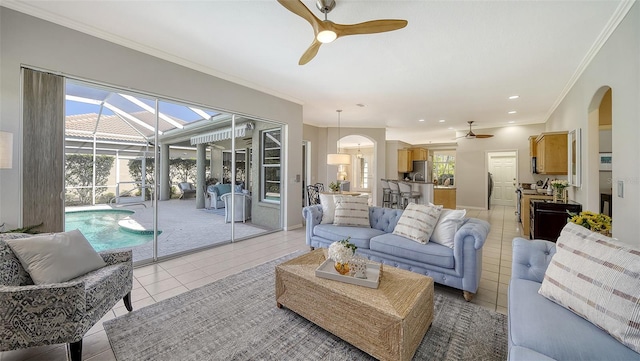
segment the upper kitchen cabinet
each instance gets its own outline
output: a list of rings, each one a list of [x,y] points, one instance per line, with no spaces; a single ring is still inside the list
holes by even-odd
[[[537,173],[541,174],[558,175],[567,175],[568,159],[567,136],[568,132],[564,131],[562,132],[549,132],[540,134],[536,139],[535,143],[536,155],[536,165]]]
[[[424,161],[428,160],[428,152],[426,148],[410,148],[411,156],[411,160],[414,161]]]
[[[398,172],[401,173],[405,173],[412,172],[413,170],[413,166],[412,159],[411,150],[407,149],[399,149],[398,152]]]
[[[537,135],[534,135],[529,137],[529,143],[530,157],[535,157],[538,155],[536,154],[537,150],[536,143]]]

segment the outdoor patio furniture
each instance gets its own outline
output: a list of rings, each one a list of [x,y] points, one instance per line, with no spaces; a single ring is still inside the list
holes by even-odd
[[[196,189],[192,183],[188,182],[182,182],[180,183],[179,184],[179,188],[181,192],[180,199],[185,199],[190,196],[191,196],[195,197],[196,193]]]
[[[241,221],[246,223],[246,220],[250,218],[251,214],[251,196],[246,193],[233,193],[235,204],[235,208],[233,220],[235,222]],[[225,223],[231,222],[231,199],[232,193],[227,193],[221,196],[225,206]]]
[[[122,298],[128,311],[132,310],[130,294],[132,287],[133,270],[132,265],[132,251],[106,251],[98,253],[108,265],[62,283],[45,283],[36,285],[4,239],[28,238],[34,235],[9,233],[0,238],[0,309],[8,311],[0,313],[0,351],[12,350],[52,344],[67,343],[71,361],[80,361],[82,357],[82,343],[84,334],[109,311]]]

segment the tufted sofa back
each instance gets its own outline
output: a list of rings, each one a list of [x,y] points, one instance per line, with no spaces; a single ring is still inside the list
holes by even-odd
[[[403,211],[400,209],[385,208],[373,206],[374,207],[369,207],[369,219],[371,228],[377,229],[383,231],[387,233],[392,233],[397,223],[401,216]]]

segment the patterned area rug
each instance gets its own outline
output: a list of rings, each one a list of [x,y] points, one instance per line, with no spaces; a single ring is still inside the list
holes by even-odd
[[[293,254],[256,267],[106,322],[104,326],[115,355],[118,361],[137,360],[375,360],[370,356],[285,308],[276,309],[274,273],[274,266],[297,255]],[[464,301],[462,293],[436,285],[434,300],[435,314],[433,323],[415,354],[414,360],[505,360],[507,356],[507,331],[506,316]]]

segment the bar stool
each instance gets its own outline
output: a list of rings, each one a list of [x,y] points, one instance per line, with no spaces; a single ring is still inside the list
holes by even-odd
[[[382,205],[382,207],[391,207],[391,190],[389,186],[389,182],[384,179],[380,179],[383,192]]]
[[[399,208],[401,199],[400,198],[400,192],[398,182],[393,180],[388,180],[388,182],[390,190],[390,197],[391,205],[390,203],[391,208]]]
[[[401,206],[404,210],[408,204],[411,199],[416,203],[418,203],[418,199],[421,197],[421,193],[417,191],[413,191],[410,184],[402,182],[399,182],[398,185],[400,193],[401,201],[402,202]]]

